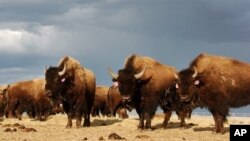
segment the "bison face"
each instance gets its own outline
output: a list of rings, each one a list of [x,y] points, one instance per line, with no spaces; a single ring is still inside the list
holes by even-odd
[[[46,95],[53,98],[57,97],[62,91],[65,85],[67,85],[66,83],[68,80],[68,76],[66,70],[66,65],[62,70],[57,67],[50,67],[50,68],[46,70],[45,75],[45,82],[46,80],[45,89]]]
[[[200,80],[200,77],[195,67],[191,68],[189,68],[181,71],[179,74],[179,80],[176,84],[176,89],[177,94],[179,94],[181,101],[188,102],[197,102],[198,98],[198,95],[201,88],[202,90],[202,88],[204,84],[202,80]]]
[[[1,88],[0,89],[0,100],[1,98],[0,102],[2,99],[3,104],[5,105],[7,100],[8,90],[8,89],[10,86],[11,85],[6,85],[8,86],[5,86]]]
[[[115,74],[109,70],[110,75],[113,77],[113,81],[117,82],[118,83],[118,87],[122,97],[122,101],[124,105],[131,105],[133,101],[134,103],[136,98],[138,97],[140,93],[139,90],[141,86],[144,82],[144,80],[141,80],[141,78],[145,72],[146,66],[145,66],[143,70],[139,73],[136,74],[132,71],[124,69],[119,71],[118,75]]]
[[[129,104],[136,93],[137,91],[137,80],[134,76],[134,75],[130,73],[123,70],[119,72],[119,75],[116,81],[118,82],[118,87],[120,92],[122,96],[122,102],[126,104]]]

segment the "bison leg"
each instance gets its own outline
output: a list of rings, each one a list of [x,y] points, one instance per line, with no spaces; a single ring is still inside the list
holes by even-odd
[[[217,126],[215,132],[218,133],[224,134],[225,133],[224,128],[224,124],[223,126],[224,120],[224,116],[222,116],[218,114],[217,115],[216,119],[217,117]]]
[[[84,122],[83,126],[85,127],[89,127],[90,125],[90,114],[86,113],[85,115],[84,113]]]
[[[23,111],[22,110],[21,106],[19,105],[15,110],[15,114],[18,119],[18,120],[22,120],[22,119],[21,115]]]
[[[166,129],[168,124],[168,122],[170,119],[172,113],[171,109],[170,111],[165,112],[165,117],[163,123],[163,125],[162,125],[164,129]]]
[[[35,120],[40,120],[41,122],[42,116],[42,112],[40,106],[41,105],[36,105],[35,108]]]
[[[217,113],[212,113],[215,123],[215,130],[213,130],[217,133],[219,133],[223,134],[225,132],[224,129],[224,124],[223,126],[224,118],[226,116],[222,116]]]
[[[145,113],[146,123],[146,127],[145,128],[149,130],[152,130],[151,123],[152,115],[148,113]],[[154,115],[154,114],[153,113],[153,115]]]
[[[143,129],[144,127],[144,114],[142,113],[139,118],[139,122],[138,129]]]
[[[73,113],[72,114],[73,108],[72,109],[73,106],[71,104],[64,101],[63,102],[63,108],[66,113],[68,118],[68,122],[67,123],[66,128],[71,128],[72,127],[72,123]]]
[[[5,108],[6,117],[9,118],[13,118],[14,117],[14,113],[16,105],[18,105],[17,102],[17,100],[10,100],[6,102],[8,103],[7,104]]]
[[[187,114],[185,111],[180,111],[179,113],[179,117],[181,121],[180,123],[180,127],[184,127],[185,128],[186,127],[185,118]]]
[[[68,121],[66,127],[67,128],[71,128],[72,126],[72,116],[73,118],[72,113],[68,113]]]
[[[79,128],[81,126],[82,116],[83,115],[77,114],[76,115],[76,127]]]
[[[13,118],[14,117],[13,114],[14,116],[12,109],[8,108],[6,108],[6,117],[9,118]]]

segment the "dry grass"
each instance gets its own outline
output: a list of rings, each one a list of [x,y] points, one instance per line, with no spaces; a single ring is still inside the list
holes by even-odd
[[[172,141],[227,141],[229,140],[229,124],[225,124],[226,133],[222,135],[220,134],[216,134],[212,132],[214,125],[213,118],[204,116],[194,116],[189,120],[187,120],[187,124],[190,126],[186,129],[179,129],[179,121],[177,117],[173,116],[169,124],[169,128],[165,130],[161,128],[161,124],[163,120],[162,116],[157,116],[153,119],[152,124],[155,129],[152,131],[142,131],[137,129],[138,118],[131,118],[123,120],[116,118],[91,118],[92,126],[88,128],[84,128],[76,129],[74,120],[74,125],[71,130],[65,128],[67,118],[66,115],[56,115],[47,121],[43,122],[37,121],[24,117],[22,121],[15,119],[4,119],[4,121],[0,122],[0,140],[2,141],[6,140],[21,141],[67,141],[65,140],[75,141],[92,140],[90,141],[103,140],[109,140],[108,138],[111,133],[115,133],[129,141],[140,141],[144,140],[149,141],[163,141],[167,140]],[[227,121],[231,124],[250,124],[250,119],[248,118],[229,117]],[[9,130],[9,132],[5,131]]]

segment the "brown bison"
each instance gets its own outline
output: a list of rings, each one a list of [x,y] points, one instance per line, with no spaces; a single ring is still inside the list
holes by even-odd
[[[121,96],[119,91],[118,88],[119,87],[115,88],[113,86],[109,87],[103,86],[98,86],[96,87],[95,100],[94,105],[92,111],[92,116],[99,116],[99,113],[100,111],[103,116],[115,116],[117,112],[120,118],[128,118],[128,116],[127,112],[125,108],[121,107]]]
[[[116,116],[116,112],[118,114],[120,118],[124,119],[129,117],[127,113],[126,106],[125,108],[123,104],[122,106],[122,97],[119,90],[118,86],[116,86],[117,81],[116,83],[115,81],[114,85],[109,88],[107,96],[107,103],[110,113],[112,116]],[[129,110],[131,110],[130,108]]]
[[[11,84],[7,90],[5,96],[6,94],[6,106],[5,110],[6,114],[7,117],[11,118],[15,116],[20,120],[21,120],[21,116],[23,112],[27,112],[29,116],[34,118],[35,117],[40,120],[46,120],[49,115],[52,108],[52,104],[45,94],[44,88],[45,86],[45,80],[41,78],[38,79],[24,81]]]
[[[110,112],[108,108],[107,101],[107,96],[109,89],[108,87],[104,86],[98,86],[96,87],[95,96],[94,105],[92,109],[92,116],[100,116],[99,113],[102,112],[100,113],[104,116],[110,116]]]
[[[172,86],[175,82],[177,77],[177,73],[175,68],[170,66],[164,65],[149,57],[145,57],[137,55],[133,55],[128,57],[126,61],[123,69],[119,70],[118,74],[113,73],[111,70],[109,71],[111,76],[113,77],[113,81],[118,82],[119,91],[121,92],[123,104],[129,105],[135,108],[138,114],[140,119],[138,128],[144,129],[144,120],[146,120],[145,129],[151,129],[151,120],[154,115],[157,108],[160,103],[161,96],[165,93],[168,88]],[[165,127],[168,125],[165,121],[163,127]]]
[[[50,98],[54,99],[61,99],[63,104],[63,108],[66,113],[68,117],[68,121],[66,127],[68,128],[72,127],[72,119],[76,117],[76,128],[80,128],[82,118],[84,114],[84,122],[83,126],[90,126],[90,116],[92,107],[94,102],[96,82],[95,78],[94,73],[90,70],[81,66],[81,65],[78,61],[71,57],[66,56],[62,58],[57,67],[51,67],[46,70],[45,74],[46,86],[45,84],[46,93]]]
[[[229,58],[224,57],[205,54],[201,54],[195,58],[187,69],[182,70],[179,74],[180,81],[177,85],[177,92],[182,100],[190,103],[190,105],[197,105],[201,107],[205,107],[212,113],[215,123],[215,133],[224,133],[223,121],[225,121],[227,116],[229,112],[229,107],[239,107],[244,106],[250,104],[250,73],[250,65],[246,63]]]

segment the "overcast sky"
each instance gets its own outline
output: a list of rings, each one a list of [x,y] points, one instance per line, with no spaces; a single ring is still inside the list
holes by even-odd
[[[174,66],[179,70],[187,67],[191,60],[200,53],[204,52],[232,57],[250,63],[250,0],[158,0],[62,0],[58,1],[44,0],[0,0],[0,84],[11,83],[17,81],[31,79],[38,77],[44,77],[44,69],[46,65],[56,65],[61,57],[69,55],[79,60],[81,64],[93,70],[96,75],[98,85],[111,85],[111,80],[107,72],[107,67],[111,66],[115,72],[122,67],[126,57],[133,53],[149,56],[158,60],[162,63]]]

